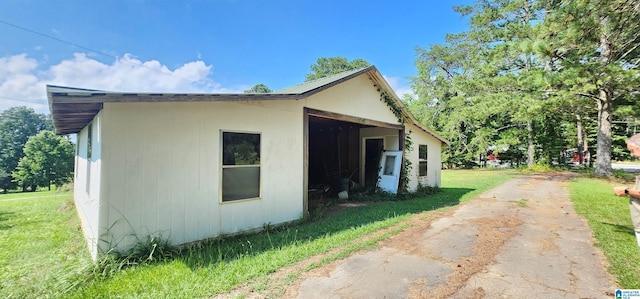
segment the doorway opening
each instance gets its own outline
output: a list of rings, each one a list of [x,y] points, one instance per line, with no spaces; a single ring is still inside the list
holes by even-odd
[[[380,167],[380,161],[384,148],[384,138],[366,138],[365,141],[364,176],[364,180],[363,184],[365,189],[375,189],[378,179],[378,175]]]
[[[349,193],[368,189],[374,190],[377,182],[380,159],[385,146],[393,143],[397,147],[402,147],[404,129],[402,125],[392,124],[307,108],[305,108],[305,143],[306,147],[305,156],[305,191],[304,208],[308,213],[320,207],[326,206],[338,201],[347,199]],[[381,137],[372,137],[375,130],[382,131],[386,134],[395,135],[395,138]]]

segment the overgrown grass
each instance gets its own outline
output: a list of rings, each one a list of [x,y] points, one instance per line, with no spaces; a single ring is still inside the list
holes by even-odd
[[[416,213],[428,213],[439,208],[453,206],[505,181],[517,173],[508,171],[484,171],[451,170],[443,172],[441,192],[423,197],[398,201],[375,202],[363,207],[349,208],[314,221],[303,221],[283,227],[264,226],[268,229],[261,233],[208,240],[187,245],[179,250],[153,243],[160,240],[151,240],[142,246],[164,252],[146,260],[148,252],[142,251],[137,255],[124,258],[107,258],[95,264],[90,262],[74,209],[70,205],[71,193],[62,195],[46,192],[0,195],[0,240],[2,247],[0,266],[2,285],[0,297],[62,297],[67,298],[150,297],[205,297],[226,292],[244,283],[264,280],[268,274],[307,258],[333,250],[338,250],[312,266],[316,267],[360,250],[376,246],[377,241],[402,231],[403,227],[396,225]],[[372,238],[373,232],[396,227],[382,235]]]
[[[33,192],[0,194],[0,298],[28,298],[50,296],[54,296],[56,291],[69,285],[68,278],[78,273],[84,273],[83,267],[88,265],[89,256],[87,252],[85,242],[79,229],[79,223],[73,203],[71,193],[59,193],[51,192]]]
[[[570,185],[571,193],[571,198],[574,203],[576,211],[587,219],[596,239],[596,244],[603,252],[610,262],[609,272],[617,277],[617,286],[626,289],[640,289],[640,249],[637,243],[630,217],[627,198],[614,196],[611,188],[616,185],[632,186],[633,182],[628,180],[628,175],[618,174],[618,179],[614,180],[598,179],[586,176],[573,180]]]

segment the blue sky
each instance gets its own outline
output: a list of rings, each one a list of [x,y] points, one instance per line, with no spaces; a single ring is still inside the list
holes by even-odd
[[[467,29],[466,20],[453,11],[453,5],[468,4],[471,0],[441,1],[338,1],[267,0],[155,1],[147,0],[79,1],[9,0],[3,2],[0,12],[0,35],[3,41],[0,45],[0,110],[19,105],[31,106],[39,112],[48,112],[44,85],[49,84],[118,91],[237,92],[241,92],[258,83],[263,83],[275,90],[301,83],[318,57],[342,56],[350,59],[363,58],[376,66],[399,94],[409,91],[407,77],[415,75],[415,48],[443,42],[446,33],[457,33]]]

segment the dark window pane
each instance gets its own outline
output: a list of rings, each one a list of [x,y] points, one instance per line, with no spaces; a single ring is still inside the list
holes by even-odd
[[[258,198],[260,195],[260,167],[241,167],[239,168],[227,168],[223,169],[222,201],[229,201],[252,198]]]
[[[419,159],[427,160],[427,145],[419,145]]]
[[[92,156],[92,124],[89,124],[88,127],[87,147],[87,159],[90,160],[91,160]]]
[[[427,163],[426,161],[423,161],[419,162],[419,176],[427,176]]]
[[[385,175],[393,175],[394,173],[394,169],[396,156],[386,156],[385,165],[383,173]]]
[[[260,134],[239,133],[227,132],[223,132],[223,165],[256,165],[260,164]]]

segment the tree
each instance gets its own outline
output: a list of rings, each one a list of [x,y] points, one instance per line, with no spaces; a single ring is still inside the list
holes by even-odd
[[[638,69],[640,62],[640,2],[620,0],[570,0],[566,1],[548,0],[552,12],[545,20],[548,33],[546,54],[554,60],[557,69],[553,72],[554,86],[558,93],[590,99],[595,102],[597,110],[597,142],[595,176],[612,175],[611,159],[612,151],[612,127],[615,110],[624,102],[637,102],[640,80]]]
[[[12,174],[18,165],[19,161],[24,155],[23,148],[30,136],[36,135],[40,131],[46,129],[52,129],[53,127],[50,117],[43,114],[36,114],[33,109],[22,106],[20,107],[13,107],[3,111],[0,114],[0,189],[5,190],[15,188],[16,184],[12,180]]]
[[[52,131],[44,130],[34,136],[30,137],[24,147],[24,157],[21,158],[18,164],[17,170],[13,172],[14,178],[23,186],[31,186],[32,191],[35,191],[35,186],[48,187],[52,184],[59,186],[71,179],[74,168],[74,146],[68,139],[55,135]]]
[[[439,124],[433,127],[444,133],[453,145],[448,148],[450,157],[457,163],[463,160],[474,159],[486,152],[490,145],[512,152],[521,151],[526,153],[528,165],[532,165],[541,154],[537,141],[541,140],[539,136],[553,136],[540,130],[554,129],[545,125],[545,112],[552,107],[544,93],[547,85],[543,77],[546,64],[545,57],[535,54],[543,9],[536,1],[522,0],[477,0],[473,5],[454,7],[456,11],[469,18],[470,30],[459,34],[448,34],[444,45],[432,45],[427,49],[417,48],[418,58],[416,62],[418,76],[413,79],[413,87],[419,99],[409,104],[410,109],[420,115],[427,115]]]
[[[337,56],[328,58],[324,57],[317,59],[316,64],[311,65],[312,73],[307,74],[305,81],[309,81],[351,70],[366,67],[371,65],[370,63],[362,59],[356,59],[349,61],[346,58]]]
[[[266,85],[261,83],[255,85],[250,89],[244,91],[244,93],[270,93],[273,91]]]

